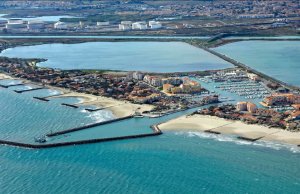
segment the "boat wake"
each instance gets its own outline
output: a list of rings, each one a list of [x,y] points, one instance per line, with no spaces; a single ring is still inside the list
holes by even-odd
[[[236,136],[226,135],[221,135],[208,133],[202,132],[177,132],[174,134],[179,135],[184,135],[188,137],[198,137],[206,139],[212,139],[216,141],[225,142],[232,142],[239,145],[248,145],[252,146],[265,147],[277,150],[288,150],[294,153],[300,153],[300,148],[295,145],[282,143],[273,141],[269,141],[261,140],[254,142],[247,141],[238,139],[237,140]]]

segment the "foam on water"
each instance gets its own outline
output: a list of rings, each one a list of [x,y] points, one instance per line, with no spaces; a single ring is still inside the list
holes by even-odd
[[[174,134],[179,135],[184,135],[188,137],[198,137],[207,139],[211,139],[222,142],[232,142],[239,145],[248,145],[261,147],[265,147],[270,148],[276,150],[288,150],[294,153],[300,153],[300,148],[295,145],[282,143],[280,142],[273,141],[259,140],[255,142],[253,142],[237,139],[237,137],[232,135],[225,135],[215,134],[203,132],[195,132],[189,131],[191,132],[177,132]]]
[[[49,89],[51,90],[47,90],[49,91],[49,95],[56,95],[61,94],[61,92],[57,90]]]
[[[84,113],[85,113],[87,118],[91,118],[92,120],[96,122],[100,122],[108,120],[114,119],[115,117],[112,112],[107,110],[103,110],[92,112],[87,111],[84,109],[83,109],[79,112]]]

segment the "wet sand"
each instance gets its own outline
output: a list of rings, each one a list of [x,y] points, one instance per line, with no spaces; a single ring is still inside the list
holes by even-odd
[[[183,116],[169,121],[158,126],[162,130],[169,130],[200,131],[204,131],[209,130],[213,132],[217,132],[222,134],[226,134],[235,135],[251,139],[258,139],[272,141],[277,141],[285,143],[293,144],[298,145],[300,144],[300,132],[292,132],[276,128],[270,128],[266,126],[256,125],[249,125],[244,123],[240,121],[234,121],[226,120],[221,118],[203,115],[194,115],[192,116]]]

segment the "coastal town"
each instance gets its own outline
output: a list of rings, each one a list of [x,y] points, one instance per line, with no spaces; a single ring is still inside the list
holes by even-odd
[[[156,107],[152,110],[153,112],[162,111],[167,112],[199,106],[206,104],[218,102],[218,95],[204,95],[199,101],[189,101],[185,98],[179,97],[182,95],[194,95],[203,93],[207,94],[209,93],[206,89],[202,88],[199,83],[192,80],[187,77],[169,76],[168,77],[161,75],[154,76],[139,72],[111,73],[105,73],[96,71],[80,70],[69,71],[37,67],[34,62],[12,63],[9,59],[5,59],[8,61],[0,63],[0,70],[14,77],[28,80],[45,85],[54,86],[69,89],[76,92],[90,94],[98,96],[110,97],[118,100],[127,101],[139,104],[150,104]]]
[[[196,194],[200,193],[219,194],[234,193],[239,194],[250,193],[295,194],[300,192],[300,43],[300,0],[80,0],[0,0],[0,135],[1,171],[0,192],[6,194],[14,193],[73,194],[92,193],[111,194]]]
[[[115,72],[91,70],[63,70],[39,67],[36,64],[39,60],[17,60],[5,58],[0,64],[0,70],[14,77],[32,81],[36,83],[68,89],[75,92],[83,93],[98,96],[109,97],[118,100],[131,102],[137,104],[148,104],[154,107],[151,112],[159,115],[189,108],[198,107],[209,104],[222,103],[226,105],[212,106],[206,109],[201,109],[195,113],[199,114],[215,116],[232,120],[240,120],[248,124],[257,124],[280,128],[291,131],[298,131],[300,124],[300,95],[295,91],[291,91],[278,83],[268,81],[261,77],[238,68],[234,69],[191,73],[187,76],[180,75],[180,73],[166,74],[159,73],[159,74],[143,72]],[[234,94],[248,101],[237,101],[240,99],[229,99],[228,96],[220,95],[223,91]],[[202,84],[209,84],[213,84],[215,89],[220,91],[218,92],[206,89]],[[260,100],[259,104],[256,100]]]

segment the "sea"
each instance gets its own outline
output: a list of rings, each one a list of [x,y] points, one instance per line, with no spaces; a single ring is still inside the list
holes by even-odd
[[[235,136],[210,134],[193,131],[177,131],[164,131],[163,135],[153,137],[80,145],[43,149],[29,149],[0,145],[0,193],[62,193],[66,194],[83,193],[141,193],[145,194],[188,193],[299,193],[300,187],[300,149],[296,146],[275,142],[264,141],[250,142],[239,140]],[[49,103],[33,99],[34,96],[43,97],[58,94],[58,91],[47,89],[38,90],[19,94],[13,91],[37,87],[33,85],[26,85],[7,88],[0,88],[0,139],[29,143],[34,143],[34,138],[47,133],[107,120],[114,119],[114,115],[108,109],[91,113],[85,111],[83,107],[76,109],[60,105],[62,103],[80,103],[80,99],[74,98],[50,98]],[[53,142],[76,141],[99,137],[105,137],[120,136],[151,132],[150,125],[166,121],[191,112],[195,110],[190,110],[158,118],[135,118],[58,136],[48,141]],[[7,85],[19,83],[19,80],[1,80],[0,84]]]
[[[1,145],[0,150],[1,161],[0,166],[0,189],[1,193],[122,193],[245,193],[297,193],[300,188],[299,166],[300,154],[300,149],[295,146],[274,142],[260,141],[253,143],[239,140],[234,136],[216,135],[193,131],[164,131],[163,135],[154,137],[126,140],[44,149],[27,149],[9,146]],[[13,90],[30,89],[36,86],[17,86],[6,89],[0,87],[0,110],[0,139],[28,143],[34,143],[34,138],[47,133],[96,122],[114,119],[113,113],[106,111],[87,113],[82,107],[78,109],[62,106],[61,103],[78,103],[80,99],[72,98],[58,98],[45,102],[33,99],[33,96],[43,97],[58,94],[58,91],[46,89],[18,94]],[[166,121],[191,112],[195,110],[188,111],[159,118],[135,118],[59,136],[49,140],[52,143],[83,140],[94,138],[121,136],[143,133],[150,133],[150,125]],[[19,81],[3,80],[0,83],[9,85],[18,83]]]
[[[300,59],[300,41],[255,41],[251,40],[249,41],[243,41],[227,44],[216,48],[215,50],[232,58],[240,62],[244,63],[254,69],[292,85],[300,86],[300,67],[299,63]]]

